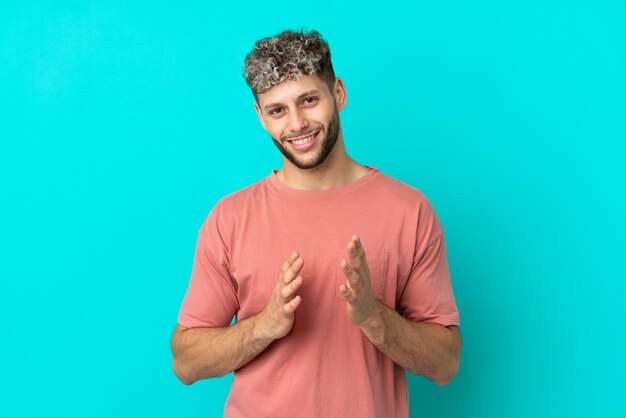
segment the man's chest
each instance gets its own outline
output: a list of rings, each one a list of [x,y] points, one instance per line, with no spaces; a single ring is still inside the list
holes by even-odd
[[[276,285],[282,266],[294,250],[305,260],[299,275],[304,279],[298,294],[302,297],[301,314],[305,314],[308,309],[313,316],[316,309],[344,309],[339,288],[347,280],[339,264],[342,259],[348,259],[347,245],[352,235],[358,234],[366,251],[366,258],[370,273],[370,281],[374,295],[379,300],[391,307],[395,307],[398,285],[398,274],[403,275],[397,261],[403,256],[398,253],[398,246],[389,245],[388,236],[395,231],[383,230],[374,220],[361,216],[344,216],[327,214],[323,217],[313,217],[309,214],[290,213],[283,216],[280,220],[269,222],[269,218],[247,219],[241,223],[235,234],[236,240],[231,244],[230,261],[231,273],[237,284],[237,295],[239,303],[238,319],[244,319],[260,312],[267,304]]]

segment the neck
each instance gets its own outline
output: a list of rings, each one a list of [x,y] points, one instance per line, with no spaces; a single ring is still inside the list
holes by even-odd
[[[343,145],[343,141],[338,141],[333,150],[323,163],[316,167],[311,169],[301,169],[292,164],[289,160],[283,158],[283,167],[276,172],[277,177],[284,183],[293,188],[302,190],[319,191],[341,187],[359,178],[367,173],[369,169],[350,158],[346,153]]]

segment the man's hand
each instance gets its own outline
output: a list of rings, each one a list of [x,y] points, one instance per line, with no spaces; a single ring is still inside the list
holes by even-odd
[[[460,335],[456,327],[447,327],[434,323],[414,322],[403,317],[396,311],[375,300],[371,287],[370,274],[366,260],[365,253],[358,236],[354,235],[348,244],[348,262],[342,259],[340,263],[348,282],[339,288],[346,301],[347,313],[352,322],[359,326],[367,338],[382,352],[403,368],[415,374],[419,374],[431,379],[440,385],[446,385],[458,371],[461,345]]]
[[[222,327],[207,327],[187,328],[178,324],[172,338],[173,367],[176,374],[183,383],[190,384],[198,380],[213,377],[218,377],[243,367],[274,341],[288,334],[294,322],[295,312],[301,301],[300,296],[294,296],[302,282],[302,277],[297,276],[303,265],[303,261],[295,251],[283,265],[278,276],[278,281],[267,305],[259,314],[239,321],[232,326]]]
[[[279,273],[277,283],[267,305],[259,315],[260,317],[261,331],[269,337],[273,339],[278,339],[283,337],[288,334],[293,325],[296,310],[301,302],[301,297],[295,294],[303,281],[302,276],[297,276],[301,269],[304,263],[303,259],[294,251],[289,258],[284,263]]]
[[[340,286],[340,290],[347,303],[346,308],[348,316],[356,325],[361,326],[365,324],[369,319],[375,315],[379,303],[374,298],[371,286],[369,269],[366,260],[366,256],[358,235],[354,235],[351,239],[347,246],[348,258],[348,262],[344,259],[341,260],[340,264],[347,279],[347,283]]]

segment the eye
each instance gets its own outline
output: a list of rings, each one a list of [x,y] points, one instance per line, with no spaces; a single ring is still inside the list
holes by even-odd
[[[317,101],[317,97],[308,97],[304,99],[304,102],[307,104],[312,104],[316,102]]]
[[[278,115],[281,111],[282,109],[280,107],[272,109],[269,113],[271,114],[269,115]]]

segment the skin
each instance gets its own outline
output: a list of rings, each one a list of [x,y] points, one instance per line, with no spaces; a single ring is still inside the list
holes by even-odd
[[[368,169],[350,158],[346,152],[340,123],[339,114],[345,107],[347,97],[343,81],[337,77],[331,89],[318,76],[302,76],[298,81],[287,80],[258,95],[258,101],[253,104],[259,120],[282,155],[283,166],[276,174],[281,181],[294,188],[305,190],[325,190],[343,186],[366,174]],[[347,241],[346,256],[338,266],[346,276],[346,283],[339,287],[345,300],[347,316],[381,351],[406,370],[426,377],[441,385],[448,384],[459,368],[461,338],[457,327],[410,321],[379,302],[373,296],[366,256],[357,233]],[[177,323],[171,341],[174,372],[183,383],[190,384],[201,379],[221,376],[242,367],[264,350],[272,342],[290,333],[298,307],[303,301],[297,293],[303,281],[299,273],[305,261],[294,250],[279,270],[276,285],[266,307],[258,314],[225,328],[187,328]],[[319,130],[314,146],[305,152],[295,149],[287,140],[306,136]]]
[[[298,81],[287,80],[258,95],[258,101],[253,104],[260,122],[282,154],[283,166],[276,174],[284,183],[294,188],[305,190],[327,190],[345,185],[367,173],[368,169],[350,158],[346,152],[339,117],[339,113],[344,109],[347,97],[344,83],[340,78],[336,78],[332,89],[317,76],[303,76]],[[319,130],[320,131],[313,148],[305,152],[297,150],[289,143],[288,139],[302,137]],[[332,120],[337,119],[337,127],[333,129]],[[318,92],[313,94],[302,96],[305,92]],[[331,134],[336,131],[336,138]]]

